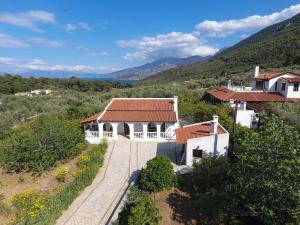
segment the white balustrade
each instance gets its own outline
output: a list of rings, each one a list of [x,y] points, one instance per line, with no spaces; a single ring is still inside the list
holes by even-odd
[[[86,131],[86,136],[91,138],[95,138],[99,137],[99,132],[97,131]]]
[[[113,136],[113,132],[105,131],[103,131],[103,137],[110,138],[114,137]]]
[[[152,139],[156,139],[157,137],[157,132],[147,132],[147,138]]]
[[[134,132],[134,139],[142,139],[143,137],[143,132]]]

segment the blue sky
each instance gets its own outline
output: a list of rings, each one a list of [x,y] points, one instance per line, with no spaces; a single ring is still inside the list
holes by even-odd
[[[170,57],[186,57],[194,55],[200,55],[205,56],[213,54],[221,48],[234,44],[264,27],[288,18],[300,12],[300,6],[299,1],[289,0],[275,0],[271,1],[251,0],[234,0],[219,1],[215,0],[203,1],[162,0],[143,1],[139,0],[117,1],[108,1],[50,0],[46,1],[32,0],[1,0],[0,5],[0,72],[8,72],[15,73],[32,70],[69,71],[93,73],[104,73],[142,64],[159,58]]]

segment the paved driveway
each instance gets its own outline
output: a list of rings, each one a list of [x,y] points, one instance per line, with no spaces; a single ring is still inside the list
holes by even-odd
[[[114,209],[131,180],[135,178],[139,171],[146,163],[150,159],[154,157],[158,154],[164,154],[164,149],[168,149],[164,143],[145,143],[131,142],[127,139],[120,137],[118,141],[110,143],[108,148],[103,167],[99,172],[91,185],[84,190],[57,222],[58,225],[99,225],[106,224]]]

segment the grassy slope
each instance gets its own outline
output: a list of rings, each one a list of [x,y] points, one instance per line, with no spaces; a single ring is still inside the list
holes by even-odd
[[[263,69],[267,69],[271,70],[273,68],[299,71],[300,65],[300,14],[282,22],[268,27],[262,30],[232,47],[227,49],[210,60],[181,67],[169,70],[143,80],[138,84],[143,85],[150,85],[154,83],[165,83],[175,81],[179,82],[184,81],[204,79],[203,85],[207,84],[211,85],[212,84],[217,85],[225,81],[227,77],[239,80],[246,80],[251,75],[254,65],[260,65]]]

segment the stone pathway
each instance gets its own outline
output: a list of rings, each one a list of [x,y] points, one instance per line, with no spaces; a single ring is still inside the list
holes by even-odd
[[[145,143],[131,142],[127,139],[121,136],[117,142],[110,142],[103,166],[95,178],[92,184],[83,191],[57,221],[57,225],[105,225],[111,216],[121,197],[131,181],[135,179],[139,171],[146,163],[150,159],[157,155],[158,143]]]

